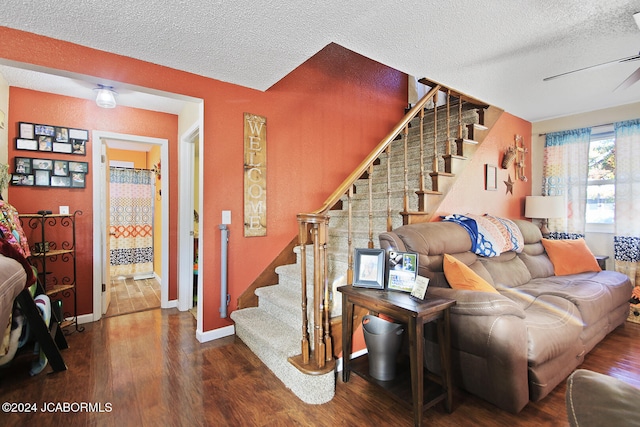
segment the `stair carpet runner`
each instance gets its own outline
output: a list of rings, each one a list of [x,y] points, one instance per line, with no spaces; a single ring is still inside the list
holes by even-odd
[[[335,372],[318,375],[306,375],[288,361],[289,357],[300,354],[302,333],[300,259],[300,250],[296,247],[297,263],[276,268],[279,279],[278,284],[257,289],[255,293],[260,301],[258,306],[233,311],[230,316],[235,323],[235,333],[298,398],[309,404],[321,404],[330,401],[335,393]],[[346,195],[342,210],[333,210],[330,214],[328,252],[328,274],[331,285],[331,317],[341,316],[342,302],[336,287],[346,285],[347,262],[348,258]],[[352,202],[352,237],[353,247],[366,248],[368,244],[369,210],[368,182],[365,178],[356,182],[356,190]],[[402,225],[402,218],[398,213],[403,210],[404,168],[403,140],[392,142],[391,155],[392,184],[391,198],[393,229]],[[380,164],[374,166],[372,190],[373,194],[374,237],[387,229],[387,199],[386,156],[382,154]],[[419,185],[419,118],[413,121],[408,136],[409,181],[410,210],[417,210],[417,196],[413,196]],[[424,120],[425,160],[425,186],[430,189],[431,181],[428,173],[431,169],[433,150],[430,146],[433,136],[433,116],[427,113]],[[313,331],[313,249],[310,245],[307,249],[307,284],[309,331]],[[446,134],[446,118],[439,110],[438,121],[438,153],[440,157],[445,154]],[[463,108],[463,123],[478,123],[478,115],[476,110]],[[451,138],[457,138],[457,115],[453,115],[449,125]],[[440,163],[439,170],[444,172],[444,164]],[[375,247],[379,247],[379,242],[374,240]],[[314,344],[310,333],[310,345]],[[451,146],[455,155],[455,144]]]

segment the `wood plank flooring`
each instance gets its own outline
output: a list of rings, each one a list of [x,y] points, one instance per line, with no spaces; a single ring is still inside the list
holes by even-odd
[[[134,280],[133,278],[115,277],[111,279],[111,301],[105,317],[110,317],[155,308],[159,308],[161,303],[161,296],[160,283],[155,279],[148,279]]]
[[[33,378],[28,375],[32,355],[22,353],[9,368],[0,370],[0,402],[17,402],[35,404],[39,410],[34,413],[0,413],[0,426],[15,426],[197,426],[413,426],[411,413],[355,374],[346,385],[338,374],[336,395],[332,401],[322,405],[310,405],[300,402],[241,341],[233,336],[202,344],[195,339],[195,320],[189,312],[157,309],[104,319],[87,325],[85,332],[68,335],[69,349],[62,352],[69,369],[64,372],[49,374],[50,368]],[[440,404],[424,413],[424,426],[568,426],[564,398],[566,386],[564,382],[541,402],[530,403],[517,415],[507,413],[463,391],[455,391],[454,413],[448,415]],[[602,341],[588,356],[581,367],[616,376],[640,388],[640,325],[627,322]],[[102,412],[78,411],[80,402],[95,404]],[[42,405],[46,405],[56,412],[42,412]]]

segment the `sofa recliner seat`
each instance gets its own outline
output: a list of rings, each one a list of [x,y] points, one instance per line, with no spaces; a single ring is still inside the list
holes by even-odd
[[[524,237],[524,248],[521,253],[510,251],[495,257],[486,258],[473,254],[469,234],[460,225],[450,222],[436,222],[407,225],[379,236],[381,247],[388,250],[416,252],[419,256],[419,274],[430,279],[428,294],[455,299],[458,303],[451,308],[452,362],[455,384],[509,412],[517,413],[530,401],[540,401],[582,363],[586,354],[611,331],[623,324],[628,314],[632,285],[626,275],[611,271],[589,272],[555,277],[553,265],[543,248],[540,229],[528,221],[514,220]],[[451,254],[497,289],[499,293],[451,289],[443,272],[443,254]],[[434,332],[428,330],[425,335],[426,361],[428,368],[437,370],[437,345]]]

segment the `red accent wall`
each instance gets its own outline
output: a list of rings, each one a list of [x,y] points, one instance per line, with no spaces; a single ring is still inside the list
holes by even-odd
[[[174,159],[176,158],[178,123],[177,116],[168,114],[124,107],[107,110],[100,108],[92,101],[11,87],[9,97],[9,164],[13,165],[14,156],[36,158],[87,161],[90,165],[84,189],[72,188],[32,187],[10,186],[8,193],[9,202],[21,213],[32,213],[42,210],[50,210],[57,214],[60,204],[69,206],[71,212],[79,210],[84,213],[76,218],[77,260],[77,286],[78,314],[87,314],[93,311],[93,194],[92,187],[95,174],[95,166],[91,164],[93,140],[87,143],[85,156],[35,151],[16,150],[14,141],[17,136],[18,125],[20,121],[81,129],[106,131],[167,139]],[[178,217],[174,214],[170,219],[170,227],[174,232],[170,234],[170,258],[176,259],[177,236],[176,231]],[[174,264],[170,272],[170,298],[177,298],[177,272]],[[65,309],[69,311],[70,307],[65,301]],[[174,200],[173,211],[178,211]]]
[[[203,170],[203,205],[201,235],[205,247],[200,255],[204,292],[202,304],[204,308],[203,332],[229,325],[231,320],[219,318],[220,292],[220,223],[222,210],[232,210],[229,249],[230,310],[236,309],[237,298],[297,232],[296,213],[316,209],[373,147],[384,137],[403,114],[407,93],[406,75],[333,44],[327,46],[268,90],[262,92],[86,47],[0,26],[0,58],[62,70],[204,99]],[[100,110],[92,102],[11,88],[9,122],[11,142],[15,136],[16,122],[22,120],[108,131],[156,136],[170,139],[170,225],[170,300],[177,297],[177,199],[177,117],[166,114],[167,124],[152,113],[119,107],[112,111]],[[478,152],[458,187],[445,201],[446,212],[487,212],[511,217],[521,215],[523,195],[530,194],[530,183],[516,182],[513,196],[504,194],[505,171],[499,170],[498,192],[484,192],[484,162],[499,164],[503,147],[513,143],[513,135],[520,132],[530,145],[530,124],[514,117],[503,116]],[[243,238],[243,112],[258,114],[267,117],[267,203],[268,229],[266,237]],[[10,189],[9,198],[21,211],[42,209],[43,204],[58,206],[61,201],[85,211],[81,236],[83,274],[92,275],[91,173],[85,190],[60,190]],[[91,294],[82,292],[82,313],[91,310]],[[11,163],[15,154],[10,152]]]
[[[90,75],[107,79],[204,99],[203,172],[204,211],[200,213],[203,223],[200,232],[204,245],[200,258],[204,287],[203,301],[204,313],[203,332],[228,325],[231,320],[219,318],[220,292],[220,232],[221,210],[232,210],[229,249],[230,311],[235,308],[238,297],[297,232],[296,213],[316,209],[372,148],[384,137],[403,114],[407,91],[406,75],[333,44],[326,47],[264,93],[138,60],[0,26],[0,57],[15,61]],[[243,112],[267,116],[267,193],[268,230],[266,237],[244,238],[242,220],[243,194]],[[71,126],[86,128],[124,132],[107,125],[121,126],[118,116],[92,117],[98,113],[92,103],[70,99],[84,104],[76,108],[47,109],[47,115],[39,113],[41,100],[19,99],[29,91],[12,89],[10,95],[9,126],[13,128],[10,138],[15,137],[15,124],[29,113],[33,121]],[[171,290],[175,292],[177,220],[177,158],[175,130],[171,137],[170,164],[170,254]],[[88,188],[84,193],[64,193],[64,199],[86,211],[84,218],[90,225],[92,194]],[[37,209],[40,203],[57,204],[56,200],[25,201],[30,197],[11,188],[10,201],[25,210]],[[80,242],[88,251],[83,259],[90,276],[92,232],[89,224]],[[143,121],[122,117],[127,124],[133,123],[137,133],[155,135],[139,131]],[[111,114],[120,114],[127,115],[129,110],[118,106]],[[90,307],[91,295],[83,297],[83,309]],[[13,110],[14,102],[23,106]]]

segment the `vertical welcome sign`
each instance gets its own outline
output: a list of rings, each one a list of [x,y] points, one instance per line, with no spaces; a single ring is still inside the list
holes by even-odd
[[[266,203],[266,157],[267,151],[266,142],[266,118],[261,116],[248,113],[244,113],[244,237],[265,236],[267,232]]]

